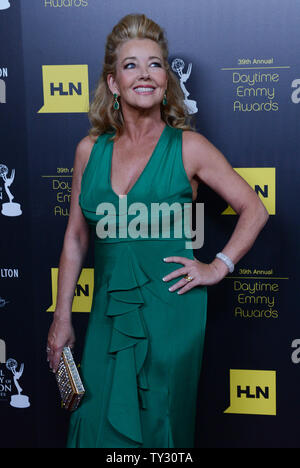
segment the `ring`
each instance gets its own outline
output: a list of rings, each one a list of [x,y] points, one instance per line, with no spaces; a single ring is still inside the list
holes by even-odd
[[[188,275],[187,275],[183,277],[185,278],[184,279],[188,281],[192,281],[193,279],[193,277]]]

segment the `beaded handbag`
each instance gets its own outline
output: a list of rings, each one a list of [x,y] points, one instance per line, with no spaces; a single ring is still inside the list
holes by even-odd
[[[62,401],[62,407],[69,411],[73,411],[77,409],[85,393],[85,390],[80,377],[78,370],[74,361],[72,353],[70,347],[64,347],[56,374],[56,378],[58,385]]]

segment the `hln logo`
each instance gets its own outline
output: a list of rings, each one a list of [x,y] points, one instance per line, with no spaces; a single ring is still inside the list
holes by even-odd
[[[245,414],[276,415],[276,371],[246,370],[242,370],[230,369],[230,407],[224,413]]]
[[[251,389],[250,386],[246,386],[246,388],[242,390],[242,387],[238,385],[237,388],[237,397],[241,399],[244,395],[247,398],[258,398],[262,397],[268,399],[269,397],[269,387],[266,387],[263,389],[257,385],[254,390],[253,388],[254,393],[251,393]]]
[[[275,172],[275,168],[269,168],[264,167],[260,168],[234,168],[237,173],[253,188],[265,206],[265,207],[270,215],[275,215],[276,213],[275,195],[276,189]],[[230,206],[221,214],[228,215],[236,214],[234,210]]]
[[[43,83],[44,105],[38,112],[41,113],[84,113],[89,111],[89,92],[88,69],[88,65],[66,65],[52,66],[46,65],[42,67],[43,75]]]
[[[81,96],[82,94],[82,83],[79,82],[76,87],[74,83],[69,83],[68,87],[65,91],[64,89],[64,85],[61,81],[56,87],[55,83],[50,83],[50,92],[51,96],[55,96],[55,92],[61,96],[67,96],[71,95],[71,97],[74,93]]]
[[[83,268],[74,291],[74,297],[72,307],[72,312],[90,313],[91,308],[93,295],[94,285],[94,269],[90,268]],[[47,310],[47,312],[54,312],[56,307],[57,295],[58,268],[51,268],[52,297],[52,304]]]

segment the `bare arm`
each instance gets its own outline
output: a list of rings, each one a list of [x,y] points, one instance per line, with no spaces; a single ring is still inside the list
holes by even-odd
[[[197,176],[209,186],[225,200],[234,210],[239,215],[237,224],[229,240],[222,250],[235,264],[251,249],[257,237],[269,218],[268,212],[260,199],[256,193],[251,187],[232,167],[222,153],[218,150],[203,136],[197,135],[198,148],[201,150],[197,160],[196,168]],[[221,280],[228,272],[227,267],[222,260],[215,258],[212,263],[219,273]]]
[[[235,211],[239,216],[236,226],[229,240],[222,250],[235,264],[249,251],[257,237],[269,218],[268,212],[256,193],[244,179],[237,173],[219,150],[203,136],[194,132],[187,131],[183,133],[183,157],[187,165],[187,171],[193,177],[197,177],[222,197]],[[208,285],[217,283],[228,274],[228,268],[222,260],[215,258],[209,265],[201,262],[190,260],[184,262],[185,266],[167,275],[167,281],[183,274],[190,274],[195,279],[187,284],[184,279],[177,282],[173,290],[183,286],[180,291],[185,292],[197,285]],[[167,261],[178,261],[178,257],[169,257]]]
[[[48,336],[48,347],[50,350],[48,357],[52,370],[56,371],[63,347],[67,345],[73,346],[75,341],[75,337],[71,322],[72,305],[74,297],[74,292],[88,249],[90,236],[89,227],[82,213],[78,200],[81,189],[81,182],[82,176],[90,155],[93,143],[90,137],[86,137],[78,144],[75,155],[73,171],[70,210],[68,222],[64,237],[63,246],[60,258],[59,265],[57,292],[57,301],[52,324]]]

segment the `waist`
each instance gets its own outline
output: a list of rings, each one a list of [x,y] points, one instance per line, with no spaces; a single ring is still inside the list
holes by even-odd
[[[176,269],[176,263],[170,262],[164,262],[162,258],[174,256],[194,259],[193,249],[186,249],[183,239],[173,239],[173,241],[165,240],[124,240],[121,242],[109,243],[95,242],[94,247],[95,271],[95,278],[99,278],[101,284],[106,283],[109,279],[114,268],[117,267],[118,274],[125,275],[131,261],[137,262],[140,267],[153,279],[157,279],[160,283],[162,276],[167,275],[171,271]],[[177,262],[178,268],[184,265]]]

